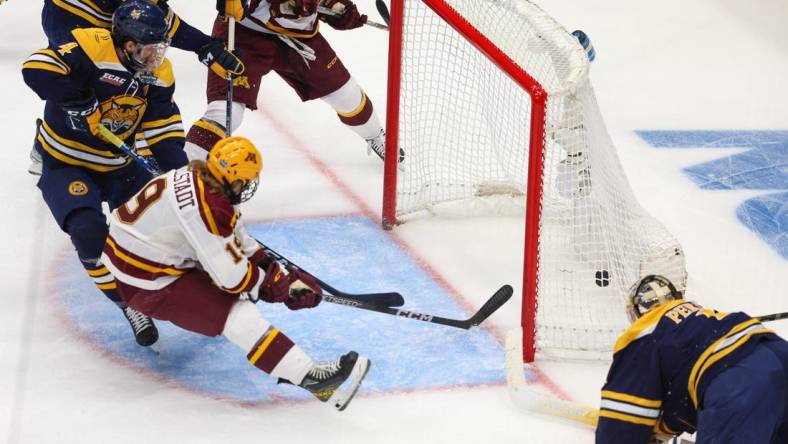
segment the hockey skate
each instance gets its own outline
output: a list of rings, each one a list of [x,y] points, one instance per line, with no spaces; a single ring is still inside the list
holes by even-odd
[[[30,166],[28,168],[28,172],[32,175],[38,176],[42,175],[42,157],[40,153],[36,150],[34,141],[34,145],[29,154],[31,162]],[[36,124],[36,136],[38,133],[40,127],[42,123],[42,119],[37,119]]]
[[[307,374],[299,386],[309,391],[323,402],[328,402],[340,411],[344,410],[353,398],[368,371],[371,364],[367,358],[359,357],[358,353],[351,351],[332,362],[316,364]]]
[[[374,152],[382,161],[385,157],[385,131],[381,129],[378,135],[372,138],[366,139],[367,143],[367,154],[369,155]],[[401,148],[399,148],[399,156],[398,161],[399,169],[403,171],[403,164],[405,156],[404,150]]]
[[[123,309],[123,313],[131,326],[137,343],[141,346],[146,347],[154,344],[158,339],[158,330],[150,317],[128,306]]]

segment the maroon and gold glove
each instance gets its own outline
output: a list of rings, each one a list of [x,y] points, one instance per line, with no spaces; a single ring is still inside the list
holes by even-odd
[[[340,30],[347,30],[357,28],[362,26],[367,22],[368,16],[360,14],[355,4],[350,0],[325,0],[321,5],[332,10],[337,15],[319,14],[320,19],[324,21],[333,28]]]
[[[312,308],[318,305],[322,299],[322,290],[313,277],[297,269],[290,269],[289,280],[289,298],[285,301],[285,305],[291,310],[297,310],[305,308]]]
[[[281,17],[291,19],[310,16],[316,12],[319,0],[270,0],[270,12],[272,18]]]
[[[277,262],[271,261],[266,270],[264,278],[259,290],[259,299],[271,303],[277,303],[287,301],[290,295],[290,280],[287,275],[283,272],[281,268]]]

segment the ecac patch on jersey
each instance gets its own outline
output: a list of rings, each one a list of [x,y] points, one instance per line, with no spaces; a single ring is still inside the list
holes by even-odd
[[[88,187],[84,182],[80,181],[73,181],[68,185],[68,190],[71,195],[78,196],[82,196],[88,193]]]
[[[118,86],[122,86],[126,81],[126,79],[116,75],[109,73],[105,73],[98,79],[101,81],[113,85]]]

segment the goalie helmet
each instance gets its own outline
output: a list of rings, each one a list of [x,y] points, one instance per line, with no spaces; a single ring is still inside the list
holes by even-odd
[[[162,62],[170,41],[168,34],[168,25],[164,11],[159,7],[146,0],[128,0],[116,9],[112,17],[112,27],[111,32],[113,41],[123,52],[127,59],[124,64],[131,70],[135,72],[150,72],[156,69]],[[134,50],[129,51],[124,44],[130,41],[135,44]]]
[[[665,277],[658,275],[648,275],[639,280],[630,290],[628,306],[628,314],[632,322],[634,322],[650,310],[655,307],[663,305],[669,301],[675,300],[683,298],[683,293],[677,289],[673,283]]]
[[[251,141],[246,138],[237,136],[222,139],[216,143],[210,151],[207,158],[207,168],[210,173],[222,186],[225,193],[229,198],[231,203],[235,205],[245,202],[253,196],[257,188],[259,175],[263,167],[263,161],[260,153]]]

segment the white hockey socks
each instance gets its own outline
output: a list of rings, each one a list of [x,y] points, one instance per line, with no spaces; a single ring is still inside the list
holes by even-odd
[[[336,111],[339,118],[345,125],[365,140],[376,137],[383,130],[380,120],[374,110],[372,103],[364,92],[352,78],[336,91],[321,98]]]
[[[312,361],[301,348],[296,345],[283,333],[264,318],[252,302],[239,300],[232,308],[228,316],[223,333],[228,340],[238,346],[247,353],[247,358],[252,365],[275,377],[281,378],[298,385],[314,365]]]

